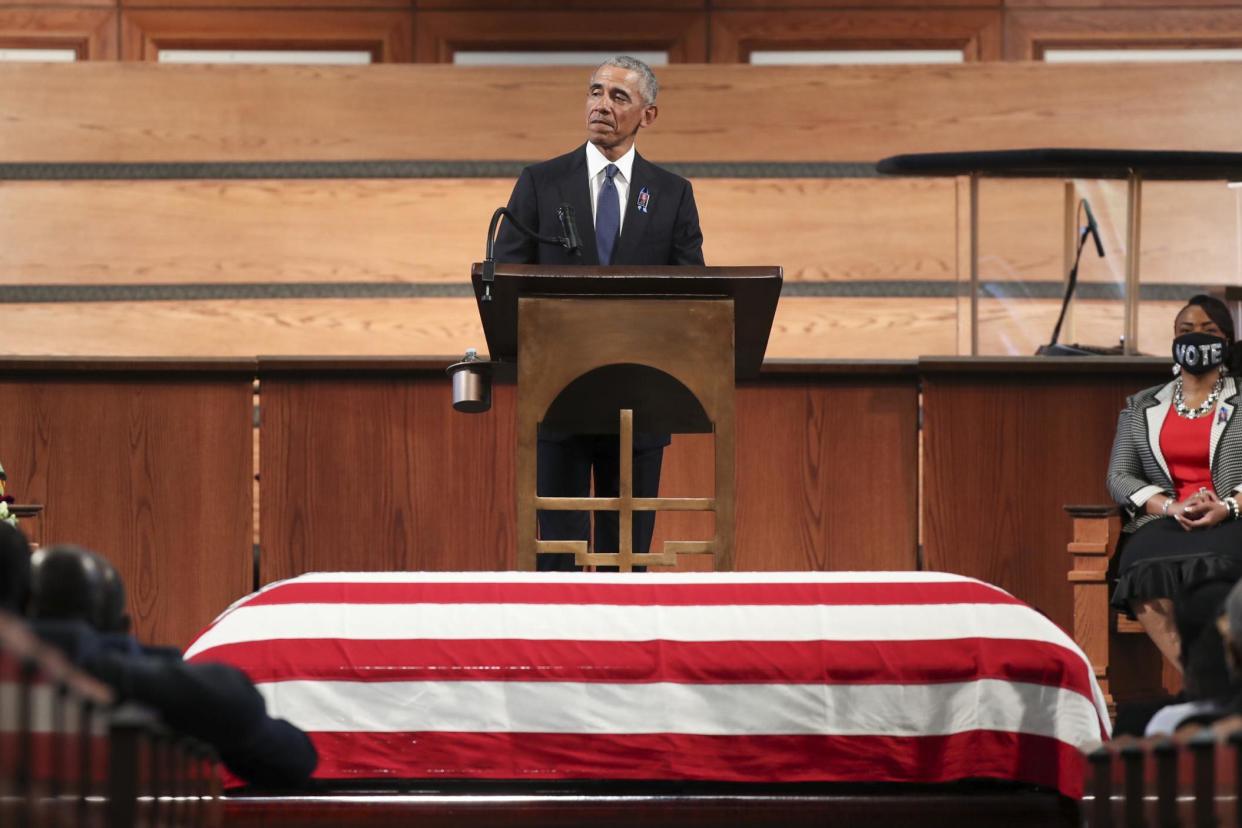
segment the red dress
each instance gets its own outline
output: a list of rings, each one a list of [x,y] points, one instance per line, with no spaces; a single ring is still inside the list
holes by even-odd
[[[1194,419],[1184,418],[1171,408],[1165,418],[1160,434],[1160,446],[1176,489],[1176,500],[1181,501],[1194,494],[1202,488],[1214,491],[1210,470],[1210,435],[1215,413]]]
[[[1186,531],[1175,519],[1150,520],[1128,536],[1121,545],[1117,584],[1109,603],[1116,609],[1129,612],[1138,604],[1161,598],[1178,599],[1189,587],[1212,580],[1242,581],[1242,520],[1224,520],[1210,527]],[[1201,489],[1215,490],[1210,473],[1211,429],[1220,414],[1219,407],[1208,416],[1190,419],[1179,416],[1171,407],[1158,431],[1159,445],[1174,485],[1176,500],[1183,500]],[[1218,497],[1232,492],[1217,492]]]

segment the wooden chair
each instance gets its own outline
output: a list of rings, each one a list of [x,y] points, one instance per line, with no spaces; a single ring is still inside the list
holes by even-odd
[[[1180,689],[1180,675],[1170,666],[1166,666],[1159,652],[1136,621],[1112,610],[1109,604],[1110,590],[1110,565],[1116,552],[1121,532],[1121,512],[1118,506],[1065,506],[1072,520],[1072,536],[1068,548],[1073,564],[1067,576],[1073,591],[1073,638],[1086,655],[1092,666],[1111,713],[1115,713],[1115,702],[1157,697],[1164,693],[1177,693]]]
[[[11,504],[8,510],[19,519],[21,529],[33,546],[37,547],[42,545],[42,521],[35,519],[40,517],[44,508],[42,504]]]

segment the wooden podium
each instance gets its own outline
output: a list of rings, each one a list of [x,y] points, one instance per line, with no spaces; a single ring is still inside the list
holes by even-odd
[[[732,570],[734,547],[735,379],[758,375],[782,284],[782,268],[658,267],[576,267],[532,265],[496,265],[494,283],[484,284],[482,264],[475,264],[471,276],[492,361],[516,362],[518,383],[516,464],[518,569],[534,571],[537,554],[573,552],[579,565],[615,565],[624,572],[636,565],[673,565],[679,554],[713,554],[716,570]],[[618,498],[537,497],[536,451],[539,426],[563,433],[620,435],[620,483]],[[635,433],[714,433],[715,491],[711,497],[636,498],[632,488],[632,446]],[[633,511],[714,511],[715,537],[705,540],[668,541],[660,552],[635,553],[632,541]],[[584,540],[546,541],[537,539],[537,510],[618,511],[620,533],[617,551],[593,550]]]

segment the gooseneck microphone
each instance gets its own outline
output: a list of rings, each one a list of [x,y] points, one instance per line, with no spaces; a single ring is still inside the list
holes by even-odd
[[[562,243],[570,253],[578,252],[582,245],[576,224],[574,210],[572,206],[566,203],[561,205],[556,212],[561,225],[563,236]]]
[[[1105,258],[1105,253],[1098,226],[1092,211],[1088,200],[1084,198],[1082,202],[1085,209],[1085,213],[1088,224],[1086,231],[1093,238],[1098,257]]]
[[[581,241],[578,235],[572,206],[563,203],[556,211],[564,236],[549,236],[541,235],[524,224],[506,207],[497,208],[494,212],[489,225],[481,278],[484,285],[484,294],[480,301],[492,302],[491,287],[495,280],[495,270],[494,247],[499,222],[502,216],[520,232],[525,236],[543,243],[561,245],[571,252],[577,252],[581,246]]]

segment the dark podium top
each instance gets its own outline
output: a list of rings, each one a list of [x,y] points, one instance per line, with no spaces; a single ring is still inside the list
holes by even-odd
[[[781,267],[569,266],[497,264],[489,302],[483,302],[482,264],[472,265],[472,281],[491,360],[515,361],[517,357],[518,298],[525,297],[660,299],[730,298],[734,300],[735,377],[756,378],[760,371],[783,280]]]
[[[978,175],[1001,178],[1050,178],[1127,179],[1135,173],[1145,180],[1178,181],[1242,181],[1242,153],[1174,151],[1046,148],[990,151],[928,153],[891,156],[877,162],[878,173],[905,177]]]

